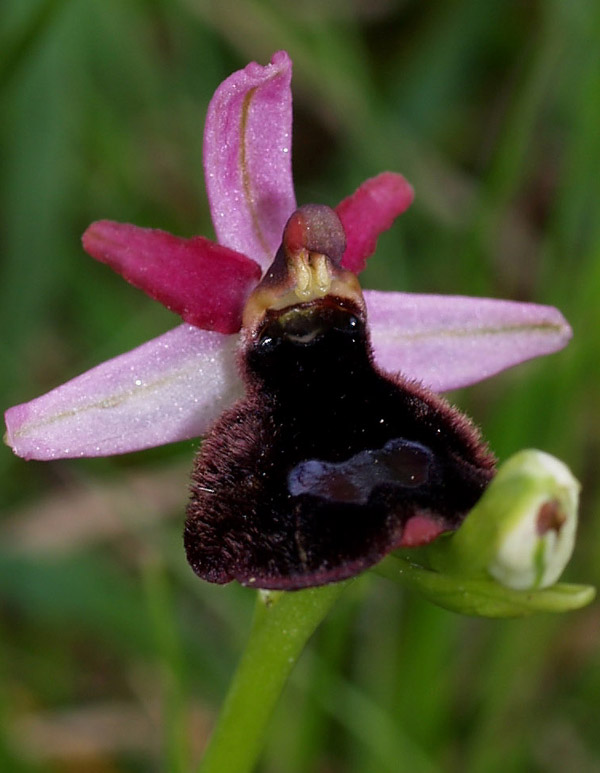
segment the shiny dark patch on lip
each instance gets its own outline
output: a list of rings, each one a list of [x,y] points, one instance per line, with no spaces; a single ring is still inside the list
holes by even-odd
[[[420,386],[396,376],[385,375],[374,368],[362,313],[351,302],[330,296],[289,309],[268,312],[258,332],[246,343],[241,366],[248,394],[223,415],[210,432],[196,458],[184,538],[189,562],[200,577],[220,584],[234,579],[254,587],[294,589],[341,580],[363,571],[403,544],[404,525],[416,517],[432,524],[431,533],[455,529],[480,496],[493,474],[493,460],[472,424],[443,399]]]
[[[299,304],[291,309],[272,310],[267,313],[259,334],[252,350],[249,354],[250,367],[260,367],[265,354],[269,349],[283,343],[302,346],[310,344],[322,335],[327,334],[331,337],[341,334],[349,334],[363,327],[357,315],[353,313],[347,301],[333,302],[328,298]],[[299,356],[294,348],[292,356]]]
[[[341,462],[329,462],[317,459],[310,459],[299,463],[288,473],[288,490],[292,496],[308,494],[332,501],[359,504],[367,504],[374,490],[381,485],[387,485],[392,487],[413,488],[425,485],[430,481],[430,474],[434,465],[434,455],[421,444],[401,439],[394,439],[387,442],[382,449],[366,449]]]

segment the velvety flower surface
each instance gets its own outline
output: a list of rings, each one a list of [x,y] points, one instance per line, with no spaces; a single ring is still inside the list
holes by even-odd
[[[285,257],[305,255],[294,267],[295,288],[300,294],[320,277],[353,288],[352,275],[360,272],[375,249],[377,238],[412,203],[413,191],[401,175],[386,172],[368,180],[336,207],[334,219],[324,214],[326,225],[317,225],[319,212],[315,209],[298,232],[290,218],[296,207],[291,170],[291,62],[285,52],[277,52],[266,67],[253,63],[228,78],[217,90],[209,106],[204,135],[204,161],[207,190],[218,244],[199,236],[187,240],[155,230],[107,221],[94,222],[82,237],[85,250],[181,316],[185,323],[133,350],[100,365],[43,396],[6,411],[7,441],[16,454],[31,460],[124,453],[206,434],[226,409],[236,411],[250,404],[236,402],[245,392],[252,397],[253,415],[261,412],[246,370],[237,363],[241,346],[247,355],[248,327],[244,316],[270,281],[268,271],[278,253],[286,224]],[[570,328],[558,310],[545,306],[484,299],[374,291],[365,291],[333,310],[323,290],[317,310],[303,308],[301,318],[340,331],[352,316],[357,321],[364,364],[364,388],[378,390],[383,401],[399,391],[418,398],[406,415],[418,413],[426,403],[437,416],[451,409],[429,393],[465,386],[528,359],[560,349],[570,339]],[[426,455],[415,438],[400,441],[393,435],[376,437],[381,446],[360,449],[354,437],[348,465],[358,485],[357,503],[370,496],[364,467],[398,455],[413,464]],[[335,476],[338,462],[319,460],[316,468],[300,460],[287,484],[312,495],[323,495],[324,480]],[[459,415],[450,419],[459,445],[485,469],[489,468],[485,450],[477,450]],[[412,537],[404,535],[406,545],[429,539],[447,525],[427,518],[414,520]],[[387,536],[372,548],[371,563],[394,546]],[[337,579],[349,573],[321,574],[319,582]],[[237,574],[217,571],[213,579],[224,581]],[[250,567],[240,580],[253,581]],[[268,587],[289,587],[277,579]],[[280,415],[274,406],[268,420]],[[356,555],[357,547],[352,543],[348,554]],[[357,572],[365,563],[357,559]],[[438,433],[437,419],[430,424]]]

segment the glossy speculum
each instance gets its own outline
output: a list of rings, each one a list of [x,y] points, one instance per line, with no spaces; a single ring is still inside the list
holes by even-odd
[[[218,584],[234,580],[260,588],[295,589],[342,580],[361,572],[398,547],[423,544],[445,531],[456,529],[479,498],[493,474],[493,460],[470,422],[441,398],[418,385],[378,371],[373,364],[363,307],[347,298],[328,295],[284,309],[269,309],[244,344],[241,366],[247,395],[220,418],[206,439],[195,462],[185,538],[188,559],[198,576]]]

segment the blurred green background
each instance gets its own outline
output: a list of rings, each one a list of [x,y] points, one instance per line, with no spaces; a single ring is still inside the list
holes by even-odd
[[[537,447],[563,457],[583,484],[580,538],[567,580],[600,583],[600,387],[600,4],[595,0],[438,0],[2,0],[0,7],[0,195],[2,407],[32,398],[91,366],[172,327],[177,319],[82,252],[78,237],[93,219],[111,218],[186,234],[213,234],[203,186],[201,150],[204,115],[213,90],[232,71],[285,47],[294,59],[294,167],[299,201],[335,204],[367,177],[387,169],[403,172],[416,185],[416,204],[384,238],[364,278],[367,287],[484,295],[556,304],[572,323],[576,336],[566,351],[504,374],[452,397],[475,417],[501,460],[521,447]],[[197,759],[245,639],[254,593],[236,586],[214,587],[198,582],[185,562],[180,534],[195,441],[114,459],[26,463],[0,448],[2,511],[0,527],[0,771],[189,771]],[[571,615],[502,622],[459,618],[370,575],[354,585],[318,633],[296,670],[277,712],[261,768],[264,773],[600,772],[600,616],[598,604]]]

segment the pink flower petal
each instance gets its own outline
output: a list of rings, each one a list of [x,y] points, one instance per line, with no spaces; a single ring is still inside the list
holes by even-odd
[[[245,254],[266,268],[270,265],[281,242],[284,225],[296,207],[291,168],[292,114],[291,89],[291,61],[285,51],[274,53],[270,64],[263,67],[254,62],[227,78],[216,91],[208,109],[204,137],[204,164],[207,189],[215,230],[219,243]]]
[[[440,392],[470,385],[531,358],[554,352],[564,347],[572,335],[570,327],[558,310],[548,306],[489,299],[457,296],[425,295],[365,291],[365,296],[375,358],[378,365],[387,372],[400,371],[406,376],[420,381],[433,390]]]
[[[44,460],[60,458],[119,454],[202,435],[226,407],[243,392],[235,365],[237,337],[206,331],[185,324],[127,353],[105,362],[31,402],[13,407],[6,412],[7,443],[23,458]]]
[[[414,197],[414,191],[407,181],[400,174],[385,172],[364,182],[352,195],[341,202],[336,209],[346,232],[347,244],[341,266],[358,274],[365,268],[367,258],[374,254],[378,236],[384,231],[390,228],[396,218],[410,206]]]
[[[93,257],[107,264],[132,284],[180,315],[187,322],[201,328],[226,333],[237,332],[240,327],[243,307],[248,296],[261,278],[261,267],[245,256],[199,236],[188,239],[177,237],[163,231],[104,220],[93,223],[85,232],[82,239],[84,249]]]

